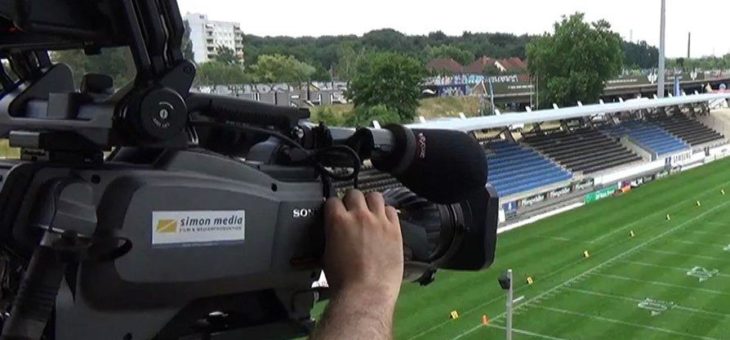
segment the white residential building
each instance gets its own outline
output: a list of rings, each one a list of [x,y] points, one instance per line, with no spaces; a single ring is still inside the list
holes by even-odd
[[[190,39],[193,45],[194,59],[196,63],[204,63],[213,59],[217,53],[218,46],[224,46],[234,51],[239,59],[243,62],[244,56],[243,32],[239,23],[216,21],[209,20],[206,14],[192,13],[188,13],[185,17],[190,27]]]

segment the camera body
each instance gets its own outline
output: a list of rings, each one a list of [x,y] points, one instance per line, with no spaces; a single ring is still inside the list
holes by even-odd
[[[316,296],[310,287],[321,276],[318,264],[322,243],[316,228],[321,225],[322,187],[311,169],[285,169],[286,177],[279,179],[267,172],[231,159],[204,152],[176,151],[161,156],[159,161],[150,166],[108,163],[102,168],[77,168],[33,163],[17,164],[6,174],[0,196],[14,201],[4,203],[2,234],[16,253],[29,257],[38,244],[42,225],[73,230],[114,244],[101,246],[113,252],[118,239],[129,240],[132,246],[125,254],[113,260],[88,259],[77,264],[61,286],[56,304],[55,336],[60,339],[81,339],[93,334],[104,334],[107,339],[121,339],[129,332],[136,338],[171,338],[198,333],[211,333],[230,328],[254,329],[258,326],[301,321],[295,334],[306,334],[306,326]]]
[[[53,337],[59,339],[94,338],[101,334],[110,339],[140,338],[161,339],[213,337],[223,339],[246,337],[289,338],[308,334],[313,325],[310,312],[321,293],[311,287],[321,276],[320,259],[324,243],[322,232],[322,183],[312,168],[254,164],[202,150],[162,151],[151,164],[133,164],[124,159],[140,159],[128,154],[95,167],[31,162],[7,163],[4,168],[0,207],[3,218],[0,231],[5,249],[23,259],[32,258],[45,229],[71,230],[96,242],[83,259],[70,261],[55,299]],[[446,246],[442,261],[431,266],[475,269],[493,261],[479,256],[485,248],[494,247],[495,240],[487,227],[496,216],[486,213],[496,211],[496,195],[490,199],[487,189],[458,208],[458,214],[441,214],[462,220],[450,232],[450,239],[438,242],[443,235],[438,214],[411,217],[411,222],[432,225],[424,230],[437,234],[435,245]],[[16,291],[21,278],[5,273],[9,291]],[[403,232],[407,244],[420,242],[420,238]],[[5,258],[5,266],[14,267],[25,262]],[[411,210],[417,216],[428,210],[421,204]],[[452,209],[445,206],[430,205],[432,209]],[[490,209],[474,209],[486,205]]]

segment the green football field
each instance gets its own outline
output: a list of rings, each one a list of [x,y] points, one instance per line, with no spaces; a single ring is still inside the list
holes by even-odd
[[[496,262],[489,269],[478,273],[440,272],[436,281],[425,289],[409,283],[403,288],[395,316],[395,334],[397,339],[499,339],[504,337],[505,313],[505,295],[497,283],[497,276],[509,267],[515,271],[515,297],[525,296],[516,308],[514,319],[514,339],[730,339],[730,160],[723,160],[648,184],[620,197],[614,197],[499,235]],[[448,313],[457,310],[460,318],[450,321]],[[484,314],[490,318],[489,326],[483,326],[481,320]],[[533,285],[526,284],[527,275],[535,279]],[[584,258],[583,253],[587,249],[591,257]]]

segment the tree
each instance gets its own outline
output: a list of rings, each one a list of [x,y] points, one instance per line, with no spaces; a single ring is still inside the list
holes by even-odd
[[[250,82],[252,80],[250,75],[246,74],[242,66],[237,64],[229,64],[218,61],[212,61],[201,64],[198,68],[196,82],[197,85],[206,85],[211,86],[224,85],[241,84]]]
[[[546,106],[555,103],[562,106],[573,106],[577,101],[588,102],[596,102],[603,91],[605,82],[610,79],[619,75],[622,67],[622,53],[620,36],[611,30],[610,24],[603,20],[589,24],[584,21],[584,14],[577,13],[568,17],[564,16],[560,22],[555,23],[553,33],[544,35],[534,40],[526,46],[529,64],[529,71],[539,84],[540,102]]]
[[[221,45],[216,48],[217,52],[214,60],[224,64],[231,64],[229,65],[239,64],[240,62],[234,50],[226,46]]]
[[[316,81],[321,81],[325,82],[333,80],[332,79],[331,72],[321,67],[316,67],[314,72],[310,75],[311,80]]]
[[[453,59],[463,65],[469,64],[474,61],[474,55],[470,52],[454,46],[452,45],[441,45],[439,46],[431,47],[429,46],[426,51],[429,60],[440,58],[449,58]]]
[[[342,72],[346,67],[344,55],[351,52],[360,57],[369,52],[389,52],[405,54],[425,62],[429,62],[430,50],[446,46],[449,51],[447,55],[452,57],[452,47],[476,57],[486,56],[499,59],[504,58],[517,57],[522,59],[526,58],[526,45],[536,37],[531,35],[517,35],[502,33],[486,33],[466,32],[458,36],[450,36],[439,31],[423,35],[406,35],[390,29],[370,31],[361,37],[352,35],[309,37],[261,37],[253,35],[245,35],[247,66],[255,65],[259,56],[277,54],[292,56],[317,68],[329,69],[334,66],[338,79],[345,80],[351,79],[348,72]],[[658,56],[658,49],[643,42],[636,44],[627,42],[624,47],[627,66],[646,69],[655,67]],[[469,59],[467,55],[459,52],[454,60]]]
[[[417,53],[415,46],[415,41],[411,37],[407,36],[400,32],[392,29],[377,29],[364,34],[361,40],[361,44],[376,51],[396,51],[405,54],[413,54]]]
[[[657,47],[651,46],[645,41],[641,41],[637,43],[629,42],[623,42],[624,59],[625,67],[639,69],[646,69],[657,68],[659,52]]]
[[[676,68],[683,70],[685,69],[685,58],[678,58],[674,61],[676,61]]]
[[[351,82],[346,95],[352,100],[356,108],[368,108],[383,105],[397,114],[403,122],[411,122],[415,116],[421,91],[420,84],[425,71],[422,65],[418,60],[401,54],[389,53],[374,53],[363,59],[357,68],[357,72]]]
[[[430,32],[427,37],[429,42],[437,43],[439,44],[443,44],[447,43],[450,39],[451,38],[444,33],[445,32],[438,30],[440,31]]]
[[[711,56],[707,57],[686,59],[685,58],[669,59],[667,60],[668,67],[677,67],[689,70],[725,70],[730,68],[730,55],[726,55],[722,57]]]
[[[288,83],[308,81],[316,70],[313,66],[302,62],[291,56],[287,56],[276,54],[274,55],[263,55],[259,56],[256,64],[251,67],[256,81],[273,83],[284,82]]]
[[[338,61],[335,69],[338,80],[350,81],[355,75],[357,66],[367,53],[362,50],[357,50],[355,44],[351,42],[345,42],[340,45],[337,52],[338,57]]]
[[[390,52],[408,55],[427,63],[429,55],[429,48],[435,48],[441,46],[448,46],[462,51],[471,56],[480,56],[485,55],[497,58],[514,57],[525,58],[525,44],[533,37],[526,35],[518,36],[501,33],[469,33],[463,36],[449,36],[441,32],[434,32],[427,35],[406,35],[391,29],[382,29],[367,32],[361,38],[353,35],[291,38],[293,37],[262,37],[251,35],[246,35],[246,62],[250,65],[254,65],[260,55],[273,54],[291,55],[299,60],[306,61],[316,67],[320,66],[327,69],[334,65],[342,66],[342,45],[348,45],[355,53],[378,52]],[[459,53],[455,59],[470,59],[466,54]],[[338,78],[348,80],[341,77],[342,72],[338,72]]]

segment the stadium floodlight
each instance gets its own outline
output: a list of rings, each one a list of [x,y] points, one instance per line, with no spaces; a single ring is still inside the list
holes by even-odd
[[[664,98],[666,89],[665,86],[665,50],[666,46],[665,42],[666,32],[666,0],[661,0],[660,21],[660,43],[659,52],[658,71],[657,94],[659,98]]]
[[[502,289],[507,290],[509,290],[511,286],[511,269],[502,274],[498,279],[498,281]]]
[[[512,330],[513,302],[513,274],[512,269],[508,269],[506,272],[501,275],[498,279],[499,284],[506,292],[506,328],[505,326],[506,338],[508,340],[512,340]]]

